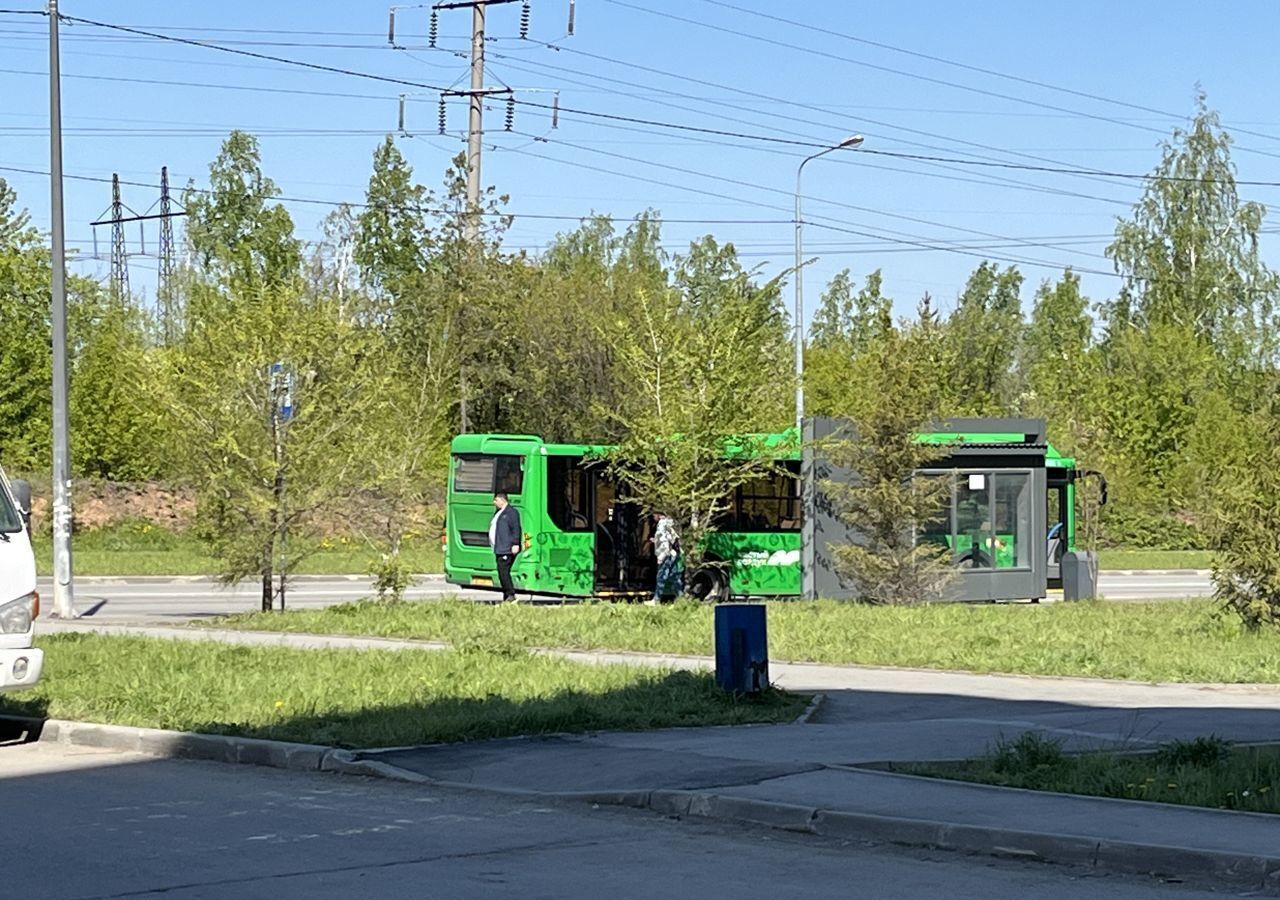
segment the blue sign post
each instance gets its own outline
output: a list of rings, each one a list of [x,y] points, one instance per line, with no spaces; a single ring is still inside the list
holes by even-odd
[[[287,422],[292,419],[294,410],[294,397],[295,377],[293,371],[282,362],[278,361],[270,365],[270,390],[272,402],[272,415],[274,420],[280,422]]]

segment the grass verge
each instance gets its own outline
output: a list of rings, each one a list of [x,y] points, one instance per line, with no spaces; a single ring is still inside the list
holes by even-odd
[[[966,762],[895,764],[893,771],[939,778],[1037,790],[1265,813],[1280,813],[1280,747],[1255,747],[1235,748],[1215,737],[1173,742],[1152,754],[1089,753],[1072,755],[1064,753],[1060,742],[1029,731],[1013,741],[1001,742],[989,755]]]
[[[1211,567],[1213,555],[1210,551],[1184,550],[1169,551],[1112,549],[1099,551],[1099,571],[1134,570],[1205,570]]]
[[[176,532],[144,522],[133,522],[78,533],[73,537],[76,573],[91,576],[184,575],[214,575],[217,570],[217,561],[194,536]],[[366,574],[378,557],[378,552],[354,542],[344,544],[339,540],[316,545],[315,552],[300,563],[297,573],[322,575]],[[427,540],[407,544],[402,552],[414,572],[438,573],[442,568],[442,554],[437,543]],[[52,543],[48,537],[36,534],[34,546],[39,574],[48,575],[52,570]]]
[[[1211,600],[1191,600],[1145,604],[943,605],[906,608],[876,607],[829,602],[768,604],[769,655],[780,660],[1175,682],[1280,683],[1280,632],[1245,633],[1236,619],[1219,613]],[[530,647],[624,650],[696,655],[712,655],[713,609],[688,602],[663,607],[598,603],[564,606],[489,605],[447,600],[438,602],[390,604],[366,602],[313,610],[238,615],[207,624],[236,629],[373,636],[450,641],[455,647],[501,652]]]
[[[365,651],[243,647],[131,637],[73,634],[40,637],[36,643],[46,651],[45,679],[32,691],[0,698],[0,713],[366,748],[546,733],[790,721],[803,710],[808,698],[774,691],[757,700],[734,698],[717,689],[712,675],[616,665],[592,665],[539,656],[468,651],[420,652]]]

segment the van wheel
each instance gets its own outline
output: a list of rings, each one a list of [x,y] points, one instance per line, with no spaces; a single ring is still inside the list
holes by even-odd
[[[696,600],[707,603],[722,603],[729,599],[729,589],[727,577],[721,568],[709,566],[704,566],[696,571],[691,578],[688,587],[688,593]]]

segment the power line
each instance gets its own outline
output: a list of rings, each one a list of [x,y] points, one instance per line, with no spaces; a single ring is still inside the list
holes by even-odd
[[[792,191],[729,177],[716,175],[684,167],[642,159],[595,148],[583,147],[558,139],[554,143],[617,159],[638,163],[652,167],[786,196],[793,197]],[[822,198],[812,198],[817,202],[858,212],[926,225],[998,240],[1015,241],[1019,239],[1007,236],[934,221],[913,216]],[[1033,246],[1048,249],[1061,249],[1048,244],[1025,240],[1022,246]]]
[[[448,89],[440,86],[393,77],[276,56],[155,32],[75,17],[63,16],[66,20],[108,29],[124,31],[156,39],[184,44],[337,74],[440,92]],[[684,131],[704,133],[785,144],[812,149],[819,145],[809,142],[676,124],[587,110],[559,107],[560,112],[570,112],[595,118],[644,124]],[[518,104],[554,111],[555,106],[530,100],[516,99]],[[978,145],[984,149],[1006,152],[995,148]]]
[[[349,93],[332,91],[323,91],[294,88],[280,88],[251,85],[237,85],[221,83],[180,81],[164,79],[150,79],[129,77],[63,73],[62,78],[166,86],[204,88],[220,90],[226,90],[346,99],[374,100],[392,102],[394,98],[383,95]],[[48,73],[31,70],[0,69],[0,73],[45,77]]]
[[[996,185],[1037,192],[1048,193],[1100,202],[1129,206],[1131,202],[1108,197],[1102,197],[1061,188],[995,176],[987,176],[979,178],[947,176],[932,172],[924,172],[914,169],[907,169],[885,166],[868,166],[889,171],[906,172],[924,176],[971,183]],[[708,115],[706,111],[674,106],[668,101],[648,98],[632,92],[613,90],[613,94],[660,103],[666,108],[682,108],[700,115]],[[770,126],[731,117],[718,112],[714,112],[709,115],[725,120],[753,126],[766,128]],[[577,71],[531,60],[522,60],[535,66],[567,72]],[[774,113],[766,113],[770,116],[811,125],[813,121]],[[940,162],[926,163],[933,168],[956,171],[956,167]],[[934,149],[939,149],[934,145],[926,144],[916,141],[899,139],[906,144]],[[587,76],[600,80],[628,84],[633,83],[594,74]],[[811,138],[804,149],[820,148],[825,145],[821,142]],[[627,129],[625,125],[616,124],[596,123],[602,127],[609,127]],[[799,107],[825,111],[823,108],[801,103]],[[579,84],[590,84],[560,76],[561,80]],[[507,65],[518,70],[533,71],[518,65],[512,65],[508,61]],[[700,84],[715,84],[699,79],[685,78]],[[666,91],[667,96],[688,96],[678,92]],[[649,71],[661,72],[650,67],[637,65],[636,67]],[[712,143],[722,143],[728,146],[745,146],[741,144],[729,144],[722,142],[708,141]],[[744,107],[721,103],[719,105],[742,109]],[[511,59],[503,54],[492,54],[497,58]],[[684,78],[686,77],[663,72],[673,78]],[[778,98],[773,98],[774,102],[783,103],[789,102]],[[751,92],[744,92],[753,96],[768,97]],[[710,103],[715,101],[703,101],[697,98],[691,98],[698,102],[706,102]],[[736,91],[740,90],[726,85],[726,89]],[[633,65],[618,60],[619,65]],[[595,58],[606,59],[593,54],[587,54]],[[934,157],[940,161],[945,157]],[[656,133],[650,130],[645,133]],[[569,48],[555,48],[568,50]]]
[[[168,34],[77,17],[62,15],[65,21],[134,34],[149,38],[208,49],[305,68],[328,73],[436,91],[445,90],[443,87],[389,76],[362,72],[357,70],[292,59]]]
[[[1106,96],[1033,79],[885,43],[751,9],[720,0],[702,0],[707,3],[757,17],[786,24],[850,41],[990,76],[1099,102],[1179,120],[1186,119],[1183,115]],[[1280,140],[1280,137],[1236,127],[1237,132],[1272,140]],[[1026,98],[1018,102],[1035,103]],[[1072,116],[1080,115],[1075,112],[1070,112]]]
[[[943,157],[937,157],[893,151],[883,151],[863,148],[858,152],[904,159],[926,161],[943,161],[960,165],[1065,174],[1076,174],[1084,172],[1103,178],[1175,182],[1203,183],[1205,179],[1186,176],[1171,176],[1118,172],[1099,169],[1070,169],[986,160],[966,160]],[[1233,179],[1233,184],[1247,186],[1280,187],[1280,181],[1249,180]]]
[[[155,27],[189,31],[208,32],[359,37],[374,36],[370,33],[281,29],[231,28],[196,26],[123,26],[63,15],[64,20],[127,32],[148,39],[161,39],[252,55],[245,51],[236,51],[233,47],[236,43],[269,46],[358,49],[390,49],[384,44],[369,45],[308,42],[225,41],[217,45],[146,30]],[[704,2],[813,31],[1001,78],[1176,119],[1186,118],[1169,112],[951,60],[740,7],[717,0],[704,0]],[[681,17],[617,0],[607,0],[617,5],[752,39],[765,41],[789,48],[826,56],[854,64],[870,66],[893,73],[1046,109],[1069,116],[1090,118],[1162,134],[1161,130],[1127,121],[1043,103],[1026,98],[1002,94],[962,84],[837,56],[733,29]],[[287,60],[292,64],[361,77],[387,78],[318,64]],[[1275,140],[1280,138],[1260,132],[1237,128],[1238,132]],[[48,15],[42,10],[10,10],[9,14]],[[559,50],[582,51],[557,45],[547,45]],[[263,54],[262,58],[277,62],[287,62]],[[1247,151],[1279,156],[1250,148],[1240,147]]]
[[[1028,104],[1055,111],[1077,115],[1081,117],[1164,135],[1166,132],[1160,129],[1106,116],[1084,112],[972,86],[846,57],[816,49],[701,21],[636,5],[625,0],[604,0],[608,3],[716,31],[845,63],[1012,102]],[[1280,158],[1280,153],[1242,147],[1239,149],[1269,157]]]
[[[972,159],[869,149],[863,148],[858,152],[925,162],[997,168],[1100,178],[1200,182],[1194,178],[1118,172],[1066,164],[1039,165],[978,158]],[[768,101],[835,114],[828,108],[763,94],[592,53],[578,49],[544,44],[553,49],[711,87],[717,87]],[[652,126],[798,146],[808,149],[822,148],[825,144],[812,140],[785,139],[764,135],[735,132],[618,116],[610,117],[624,121],[633,121]],[[579,74],[602,81],[635,84],[593,73],[586,73],[538,61],[520,60],[541,68]],[[648,86],[669,95],[702,102],[733,106],[718,100],[703,100],[683,93]],[[955,140],[946,136],[910,129],[874,120],[863,120],[897,130],[906,130],[946,140]],[[1280,181],[1236,180],[1237,185],[1280,187]],[[982,148],[1013,155],[1029,155],[1020,151],[977,144]],[[809,120],[767,112],[772,117],[812,124]],[[561,106],[560,111],[567,114],[592,115],[596,114]],[[760,127],[758,124],[719,115],[718,117]],[[613,92],[639,99],[647,99],[633,93]],[[510,60],[505,54],[493,53],[494,58]],[[927,147],[931,145],[907,140],[902,142]],[[507,65],[517,69],[522,68],[507,61]],[[688,110],[704,115],[702,110]]]
[[[382,32],[321,31],[310,30],[205,26],[189,26],[165,24],[143,24],[133,23],[130,27],[142,29],[161,28],[173,31],[187,31],[233,33],[293,35],[360,38],[382,38],[386,34]],[[0,14],[13,13],[46,16],[47,12],[43,10],[24,10],[20,11],[0,10]]]
[[[577,160],[566,160],[526,150],[512,150],[511,152],[638,181],[721,199],[727,198],[723,191],[716,191],[678,184],[649,177],[593,165]],[[905,241],[885,233],[866,230],[850,230],[846,228],[831,226],[837,230],[842,230],[855,235],[901,244],[905,243],[944,252],[949,250],[946,240],[927,244],[928,239],[912,235]],[[982,258],[1057,270],[1071,266],[1070,264],[1018,257],[987,255]],[[783,210],[782,206],[737,198],[732,198],[738,202],[761,208]],[[830,217],[815,216],[813,220],[805,219],[806,224],[815,224]]]
[[[793,224],[794,218],[664,218],[660,221],[672,224],[770,225]],[[579,222],[591,219],[592,215],[577,215],[534,213],[515,213],[502,211],[481,213],[487,216],[502,218]],[[285,196],[270,198],[279,202],[320,205],[334,207],[347,206],[360,209],[378,208],[379,205],[360,201],[342,201],[325,199]],[[32,168],[0,165],[0,171],[11,172],[44,177],[48,177],[49,171]],[[66,179],[98,183],[112,183],[112,178],[75,174],[65,174]],[[446,207],[420,207],[417,212],[451,215],[457,211]],[[120,179],[119,185],[158,189],[160,185],[147,182]],[[189,187],[184,190],[211,196],[213,191],[206,188]]]
[[[1100,202],[1129,207],[1131,202],[1011,179],[999,176],[986,176],[968,177],[961,175],[949,175],[942,172],[907,168],[859,161],[833,159],[832,162],[839,162],[859,168],[893,172],[948,181],[1006,188]],[[794,155],[778,149],[717,140],[710,138],[690,139],[718,146],[724,146],[782,155],[789,159],[795,159]],[[597,123],[599,127],[649,134],[657,133],[643,128],[617,124]],[[942,168],[956,171],[955,167],[943,166]]]
[[[993,239],[1014,242],[1021,246],[1037,246],[1049,249],[1067,249],[1042,242],[1022,240],[902,215],[888,213],[890,217],[899,218],[953,230],[965,231]],[[791,224],[794,219],[663,219],[671,224]],[[720,198],[726,196],[721,192],[707,191],[577,163],[571,163],[616,175]],[[948,242],[895,232],[906,237],[906,244],[924,249],[947,251],[959,242]],[[677,167],[649,163],[698,177],[711,178],[758,189],[784,194],[781,190]],[[584,222],[589,217],[543,214],[490,213],[502,217]],[[1015,263],[1056,269],[1068,264],[1022,257],[992,257]],[[273,199],[283,202],[336,206],[344,205],[343,201],[281,196]],[[848,231],[851,233],[901,244],[904,240],[868,231]],[[0,170],[47,176],[48,172],[11,166],[0,166]],[[66,175],[70,179],[105,183],[111,179],[81,175]],[[832,202],[833,206],[844,206],[860,211],[884,214],[879,211],[851,205]],[[153,183],[124,181],[120,183],[135,186],[155,188]],[[595,152],[636,162],[648,162],[603,151]],[[453,210],[428,208],[421,211],[452,215]],[[351,202],[344,204],[356,208],[371,208],[369,203]],[[533,153],[524,154],[562,163],[566,161]],[[769,208],[769,204],[752,201],[738,200],[743,203]],[[212,194],[208,189],[190,188],[197,193]],[[819,216],[811,224],[825,227]],[[558,142],[567,146],[574,146],[566,142]]]
[[[292,59],[137,29],[70,16],[62,16],[64,20],[105,28],[133,32],[157,39],[185,44],[336,74],[439,92],[448,88],[412,80]],[[550,111],[558,109],[561,114],[575,114],[603,120],[625,122],[685,132],[707,134],[811,149],[822,148],[818,143],[779,137],[695,126],[549,104],[517,98],[514,103]],[[1063,167],[1061,174],[1145,180],[1177,180],[1198,181],[1198,179],[1109,172],[1081,167],[1073,168]],[[976,165],[980,161],[943,157],[933,159],[955,164]],[[1238,181],[1237,185],[1280,186],[1280,182],[1254,181]],[[876,151],[883,156],[910,156],[892,151]],[[1018,168],[1022,164],[1006,163],[1003,168]],[[1011,152],[977,144],[998,152]],[[621,0],[606,1],[626,6]]]
[[[541,45],[551,49],[679,80],[714,88],[785,106],[818,111],[841,119],[841,125],[832,127],[845,128],[844,117],[829,108],[793,99],[774,96],[704,79],[677,73],[647,65],[621,60],[575,48],[546,44]],[[964,143],[1005,154],[1028,155],[1017,151],[957,140],[944,135],[920,130],[862,116],[859,124],[871,124],[897,131],[903,131],[946,141]],[[662,90],[667,94],[721,107],[725,106],[750,112],[758,111],[719,99],[704,100],[682,93],[648,86],[654,90]],[[931,150],[946,152],[945,147],[897,137],[902,143]],[[812,125],[813,120],[764,111],[770,117]],[[544,68],[581,74],[571,69],[533,60],[523,60],[530,64]],[[717,110],[709,113],[717,118],[762,127],[767,127],[726,116]],[[589,77],[633,86],[635,81],[624,81],[593,73]],[[644,100],[649,99],[633,93],[616,92]],[[976,158],[991,158],[975,153],[967,153]],[[702,115],[708,115],[704,110],[690,110]],[[929,163],[940,168],[948,167],[939,163]],[[1108,202],[1118,202],[1108,197]],[[504,54],[493,54],[500,58]]]

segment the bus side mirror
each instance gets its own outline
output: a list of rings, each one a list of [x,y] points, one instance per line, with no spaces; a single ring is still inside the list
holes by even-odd
[[[11,484],[12,491],[18,506],[18,510],[26,526],[30,529],[30,523],[32,503],[32,493],[30,483],[24,480],[13,480]]]
[[[1104,474],[1097,470],[1081,470],[1077,476],[1081,478],[1089,478],[1096,477],[1099,482],[1099,507],[1107,505],[1108,499],[1108,483]]]

